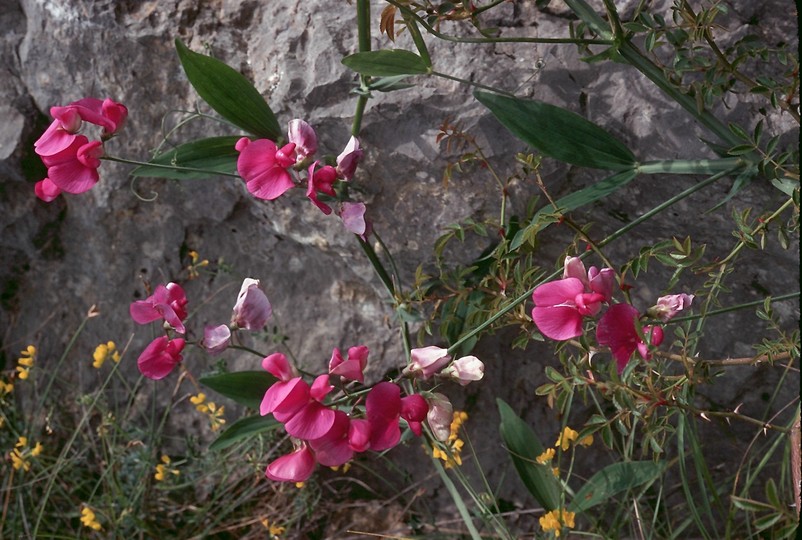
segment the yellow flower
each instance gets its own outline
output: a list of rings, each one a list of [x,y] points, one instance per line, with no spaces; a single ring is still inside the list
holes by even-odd
[[[223,405],[218,408],[214,402],[209,402],[208,407],[208,414],[210,421],[212,431],[217,431],[227,421],[223,417],[225,410]]]
[[[168,473],[177,476],[180,474],[180,471],[176,469],[167,467],[171,464],[171,459],[166,455],[162,455],[160,459],[162,463],[156,465],[155,469],[156,471],[154,474],[154,479],[160,482],[166,479]]]
[[[13,383],[0,380],[0,397],[4,396],[11,393],[13,391],[14,387]]]
[[[12,465],[15,470],[21,469],[24,471],[30,470],[30,463],[23,455],[19,450],[13,449],[9,454],[9,456],[12,461]]]
[[[559,478],[559,472],[560,472],[558,467],[553,467],[552,470],[553,476],[557,478]]]
[[[31,456],[36,457],[40,455],[43,449],[43,444],[42,446],[41,442],[37,442],[33,449],[31,451]]]
[[[566,426],[559,436],[555,444],[555,447],[560,447],[563,451],[567,451],[571,442],[576,441],[578,436],[578,432]]]
[[[573,528],[575,525],[575,513],[564,510],[553,510],[538,519],[543,532],[553,532],[555,537],[559,537],[563,526],[567,528]]]
[[[187,268],[188,272],[189,279],[194,279],[199,277],[198,269],[209,265],[209,261],[205,259],[199,262],[200,255],[195,251],[191,249],[188,253],[191,261]]]
[[[555,452],[554,448],[549,448],[543,452],[543,453],[536,457],[536,462],[539,464],[544,465],[553,459]]]
[[[432,450],[432,456],[436,459],[441,459],[445,464],[445,468],[451,468],[456,465],[462,466],[461,452],[465,442],[459,438],[459,431],[463,423],[467,420],[468,416],[464,411],[454,411],[452,418],[452,422],[450,425],[450,435],[445,443],[446,451],[436,446]]]
[[[86,505],[82,510],[80,519],[83,525],[96,531],[100,531],[102,528],[101,524],[97,521],[95,513]]]
[[[16,368],[18,378],[24,380],[28,379],[30,373],[30,369],[34,364],[37,350],[35,346],[29,345],[26,349],[20,352],[21,357],[17,359],[18,364]]]
[[[577,444],[587,447],[591,445],[592,445],[594,438],[593,440],[593,435],[587,435],[578,441]]]
[[[15,444],[15,448],[21,448],[27,446],[27,437],[23,436],[20,436],[17,443]]]
[[[278,537],[285,533],[285,527],[280,526],[273,524],[271,524],[267,518],[262,518],[260,521],[264,528],[268,530],[269,535],[273,538]]]
[[[116,345],[113,341],[109,341],[106,343],[102,343],[97,346],[93,354],[93,368],[99,369],[107,359],[111,358],[116,363],[118,363],[120,359],[120,354],[116,349]]]

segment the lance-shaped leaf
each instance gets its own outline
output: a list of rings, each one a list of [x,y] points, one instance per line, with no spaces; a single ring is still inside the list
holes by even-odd
[[[599,126],[570,111],[538,101],[521,99],[475,90],[474,95],[513,135],[542,153],[564,162],[576,165],[616,171],[634,168],[636,162],[635,156],[626,146]]]
[[[424,59],[418,55],[408,51],[399,49],[385,50],[360,52],[348,56],[342,59],[342,63],[346,66],[362,75],[382,77],[390,77],[404,75],[425,74],[429,72],[430,67]]]
[[[500,430],[502,438],[518,473],[525,486],[538,502],[548,511],[558,508],[560,504],[560,490],[559,481],[553,474],[550,466],[538,464],[534,459],[545,451],[543,446],[531,428],[521,419],[512,410],[503,400],[497,398],[497,404],[501,418]]]
[[[187,48],[179,38],[175,40],[178,55],[188,79],[202,99],[225,119],[255,136],[276,140],[281,136],[281,130],[274,114],[264,99],[252,84],[241,74],[221,61],[205,55],[194,52]]]
[[[258,409],[266,391],[277,379],[265,371],[241,371],[201,377],[200,383],[229,398],[252,409]]]
[[[642,461],[638,462],[620,462],[609,465],[592,476],[584,486],[577,492],[568,508],[571,511],[579,513],[607,500],[620,493],[645,484],[657,478],[664,468],[663,464],[650,461]]]
[[[207,178],[217,173],[236,174],[236,164],[239,154],[234,148],[239,136],[225,136],[198,140],[169,149],[161,153],[149,161],[150,165],[142,165],[133,170],[131,174],[140,177],[144,176],[177,179],[192,179]]]
[[[563,214],[604,198],[630,182],[637,177],[637,170],[629,169],[617,173],[586,188],[577,191],[555,201],[556,208],[550,204],[540,209],[532,219],[529,225],[519,231],[513,239],[510,249],[517,249],[525,242],[532,239],[538,232],[557,220],[557,218],[548,221],[547,214]]]
[[[239,419],[228,427],[209,447],[210,450],[220,450],[229,447],[241,440],[278,428],[282,425],[271,416],[266,416],[254,415]]]

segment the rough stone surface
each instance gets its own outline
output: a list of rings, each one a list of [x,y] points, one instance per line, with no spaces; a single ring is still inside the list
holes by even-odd
[[[47,124],[49,107],[89,96],[110,97],[129,106],[130,116],[123,132],[106,146],[110,154],[145,160],[160,141],[161,118],[171,111],[194,109],[200,102],[180,69],[172,41],[178,36],[196,52],[206,49],[245,74],[267,98],[282,125],[300,116],[316,127],[323,153],[337,154],[347,141],[355,103],[353,75],[339,61],[356,49],[354,9],[347,3],[313,1],[71,0],[0,0],[0,181],[0,340],[5,369],[12,367],[17,351],[30,342],[39,345],[42,369],[54,364],[90,306],[96,305],[102,315],[90,321],[64,367],[64,379],[89,379],[91,351],[101,341],[131,342],[123,370],[127,377],[137,377],[135,359],[151,335],[128,318],[128,303],[145,296],[145,286],[180,278],[190,248],[228,271],[187,283],[192,312],[189,339],[199,339],[203,324],[227,321],[242,277],[259,277],[272,302],[279,329],[306,370],[322,369],[333,348],[363,343],[371,349],[369,376],[375,380],[402,363],[403,353],[384,291],[356,243],[334,216],[325,217],[298,192],[270,204],[252,199],[239,181],[227,178],[182,183],[128,178],[129,166],[104,161],[101,182],[88,193],[44,204],[33,197],[33,183],[45,175],[30,147]],[[496,215],[499,198],[497,186],[487,174],[459,176],[446,188],[440,179],[447,160],[435,140],[438,125],[449,116],[477,135],[494,164],[509,174],[512,154],[525,150],[474,100],[469,89],[451,81],[427,77],[414,89],[374,96],[364,117],[362,141],[368,152],[354,183],[385,243],[393,249],[402,277],[410,281],[418,264],[431,264],[431,245],[446,225],[468,217]],[[705,132],[633,69],[613,63],[583,64],[575,48],[564,45],[457,47],[429,40],[436,68],[455,76],[505,88],[577,111],[616,135],[642,159],[707,158],[712,154],[697,138]],[[494,397],[503,397],[547,438],[555,436],[560,422],[533,392],[544,381],[543,366],[555,364],[551,344],[532,344],[525,352],[509,350],[509,331],[481,341],[475,353],[487,363],[487,380],[464,391],[448,388],[458,406],[468,406],[475,421],[471,437],[492,478],[513,475],[498,437]],[[726,195],[730,185],[723,182],[680,203],[658,220],[647,224],[608,251],[619,265],[643,246],[672,235],[708,245],[707,257],[723,256],[732,247],[730,212],[751,205],[760,210],[775,207],[781,195],[767,183],[757,182],[717,212],[705,213]],[[750,252],[742,258],[725,305],[798,290],[798,250],[781,251],[773,242],[766,252]],[[686,177],[646,177],[574,217],[579,221],[595,221],[594,237],[600,238],[659,202],[700,180]],[[763,334],[750,311],[724,317],[703,343],[702,357],[748,356]],[[761,366],[728,372],[726,381],[710,389],[710,403],[745,403],[744,410],[761,415],[759,388],[770,390],[780,374],[777,368]],[[566,19],[545,17],[529,1],[506,4],[494,21],[506,35],[555,36]],[[785,40],[796,40],[795,24],[780,15],[783,2],[740,3],[727,25],[736,35],[753,17],[761,17],[761,28],[777,28]],[[577,170],[546,159],[541,173],[556,198],[603,178],[598,171]],[[661,292],[669,274],[656,268],[638,283],[633,300],[643,309]],[[552,265],[573,235],[556,227],[541,241],[542,266]],[[176,140],[226,133],[217,123],[195,123],[179,131]],[[724,427],[719,449],[726,456],[732,441],[755,435],[751,426]],[[755,101],[747,99],[721,111],[729,120],[755,115]],[[515,184],[513,209],[520,213],[537,186]],[[799,136],[784,116],[767,117],[766,130]],[[254,356],[227,353],[231,369],[259,369]],[[217,360],[191,351],[184,361],[198,373]],[[795,326],[799,313],[797,303],[780,307],[784,325]],[[524,500],[520,489],[509,480],[508,499]],[[784,390],[787,399],[798,391],[798,372]],[[461,255],[470,261],[484,246]],[[395,46],[410,48],[406,35]],[[375,47],[391,46],[374,36]],[[688,292],[702,283],[683,283]],[[260,335],[252,342],[268,348]]]

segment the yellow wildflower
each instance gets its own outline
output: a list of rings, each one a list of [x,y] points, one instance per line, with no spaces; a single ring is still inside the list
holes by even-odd
[[[102,527],[100,523],[96,518],[96,516],[92,509],[85,505],[81,512],[81,517],[80,519],[83,525],[96,531],[102,530]]]
[[[559,472],[560,472],[558,467],[553,467],[552,470],[553,476],[557,478],[559,478]]]
[[[30,370],[34,366],[37,350],[35,346],[29,345],[26,349],[20,352],[21,357],[17,359],[18,364],[16,367],[17,375],[21,380],[25,380],[29,378]]]
[[[559,436],[555,443],[555,447],[560,447],[563,451],[567,451],[571,442],[576,441],[578,436],[578,432],[566,426]]]
[[[553,459],[555,452],[554,448],[549,448],[543,452],[543,453],[536,457],[536,462],[539,464],[544,465]]]
[[[563,509],[561,510],[553,510],[538,519],[543,532],[553,532],[555,537],[559,537],[561,533],[562,528],[573,528],[575,525],[575,513]]]
[[[14,447],[9,453],[13,468],[16,470],[30,471],[31,465],[29,458],[39,456],[44,448],[39,441],[32,449],[28,447],[28,438],[24,436],[20,436]]]
[[[461,452],[465,442],[459,438],[459,431],[463,423],[467,420],[468,416],[464,411],[454,411],[450,428],[450,433],[448,439],[444,443],[446,450],[436,447],[432,448],[432,456],[436,459],[441,459],[445,464],[445,468],[450,468],[456,465],[462,466]]]
[[[162,463],[156,465],[156,471],[154,475],[155,480],[160,481],[164,481],[167,477],[167,473],[177,476],[181,473],[179,470],[169,467],[171,460],[166,454],[162,455],[160,459]]]
[[[224,406],[217,407],[214,402],[209,402],[208,407],[208,414],[210,421],[212,431],[217,431],[227,421],[223,417],[225,411]]]
[[[24,471],[30,470],[30,463],[23,455],[19,450],[13,449],[9,454],[10,460],[11,458],[13,468],[16,470],[22,469]]]
[[[592,445],[594,439],[592,434],[584,437],[577,442],[579,445],[587,447],[591,445]]]
[[[106,343],[102,343],[97,346],[93,354],[93,368],[99,369],[107,359],[111,358],[117,364],[120,360],[120,354],[116,349],[116,345],[113,341],[109,341]]]
[[[0,397],[4,396],[11,393],[13,391],[14,387],[13,383],[0,380]]]
[[[190,402],[195,406],[196,410],[200,412],[205,414],[209,412],[209,407],[205,404],[206,396],[204,393],[200,392],[195,396],[190,396]]]
[[[200,258],[198,253],[192,249],[188,253],[191,261],[187,268],[188,273],[188,277],[190,280],[199,277],[198,269],[209,265],[209,261],[205,259],[199,261]]]
[[[42,446],[41,442],[37,442],[33,449],[31,451],[31,456],[34,457],[38,457],[41,453],[43,449],[43,444]]]
[[[266,518],[262,518],[260,521],[264,528],[267,529],[269,534],[271,538],[276,538],[285,533],[285,527],[269,523],[271,522]]]
[[[301,489],[305,486],[305,482],[296,482],[295,485],[296,488]]]

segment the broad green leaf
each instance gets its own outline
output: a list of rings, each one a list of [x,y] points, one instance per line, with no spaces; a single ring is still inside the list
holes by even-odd
[[[784,193],[789,196],[793,196],[795,190],[799,188],[799,180],[793,180],[789,178],[775,178],[771,180],[772,185]]]
[[[566,213],[596,201],[600,200],[616,191],[637,177],[637,170],[629,169],[617,173],[588,187],[575,192],[555,201],[557,208],[549,204],[539,210],[532,219],[529,225],[517,233],[510,246],[511,250],[518,249],[527,239],[557,220],[546,221],[547,214],[556,213]]]
[[[531,428],[521,419],[514,412],[503,400],[497,398],[497,404],[501,418],[500,433],[521,480],[537,501],[548,511],[558,508],[560,504],[560,491],[559,480],[554,476],[550,466],[536,463],[535,458],[544,452],[543,446]]]
[[[342,59],[342,63],[349,68],[363,75],[381,77],[390,77],[403,75],[426,74],[430,69],[425,60],[418,55],[408,51],[399,49],[385,50],[360,52],[348,56]]]
[[[255,136],[276,140],[281,136],[281,130],[273,112],[256,88],[241,74],[221,61],[208,56],[190,51],[178,37],[175,42],[178,55],[188,79],[202,99],[225,119]]]
[[[184,144],[167,150],[150,160],[151,166],[147,165],[140,166],[133,170],[131,174],[140,177],[144,176],[153,177],[179,179],[192,179],[207,178],[218,173],[235,173],[238,154],[234,146],[239,137],[235,136],[226,136],[203,139]],[[182,167],[178,169],[173,167]]]
[[[663,471],[663,464],[650,461],[641,461],[639,462],[623,462],[611,464],[592,476],[584,486],[577,492],[568,508],[571,512],[582,512],[598,504],[607,500],[620,493],[652,481]]]
[[[258,409],[266,391],[278,379],[264,371],[241,371],[208,376],[200,378],[200,383],[229,398],[252,409]]]
[[[271,416],[266,416],[254,415],[239,419],[228,427],[208,448],[213,451],[221,450],[230,446],[243,439],[278,428],[282,425]]]
[[[617,171],[631,169],[636,165],[635,156],[626,146],[600,127],[570,111],[538,101],[527,100],[479,91],[475,91],[474,96],[516,137],[544,154],[567,163],[582,166]]]

